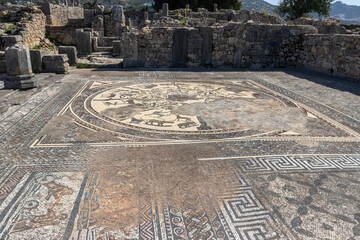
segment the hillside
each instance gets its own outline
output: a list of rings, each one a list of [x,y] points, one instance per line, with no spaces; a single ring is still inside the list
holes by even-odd
[[[334,3],[333,2],[330,16],[336,18],[337,18],[341,20],[350,21],[360,22],[360,6],[351,5],[343,4],[342,2],[338,1]]]
[[[262,12],[263,11],[273,14],[274,14],[274,10],[276,6],[269,3],[263,0],[241,0],[242,4],[242,9],[252,9],[256,11]]]

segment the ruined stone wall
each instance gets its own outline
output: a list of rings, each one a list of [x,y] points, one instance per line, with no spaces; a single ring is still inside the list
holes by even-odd
[[[307,67],[318,70],[323,70],[336,75],[360,78],[360,35],[323,35],[315,34],[313,35],[306,35],[304,41],[303,64]]]
[[[237,59],[238,66],[243,67],[259,68],[274,67],[296,66],[299,61],[302,44],[302,39],[305,34],[318,33],[314,27],[308,26],[271,25],[250,23],[244,24],[237,24],[229,24],[224,27],[213,27],[213,50],[212,54],[213,58],[212,63],[214,67],[223,66],[227,66],[231,67],[235,64],[234,60]]]
[[[190,28],[186,28],[186,62],[188,67],[210,66],[213,67],[244,67],[261,68],[276,67],[295,66],[300,63],[301,53],[303,50],[303,39],[305,34],[317,33],[316,29],[310,26],[269,25],[250,23],[245,24],[235,23],[230,23],[225,26]],[[155,67],[155,62],[161,62],[161,66],[171,67],[173,63],[173,33],[176,28],[148,28],[144,34],[144,29],[138,36],[139,50],[146,61],[152,61],[150,65]]]
[[[43,7],[47,18],[47,25],[56,26],[63,26],[67,25],[70,19],[84,19],[84,11],[82,7],[72,7],[64,6],[49,4],[47,8]]]
[[[46,18],[44,14],[42,13],[34,13],[29,15],[27,19],[18,24],[19,30],[18,28],[18,32],[22,37],[24,45],[25,44],[30,48],[34,47],[35,45],[39,45],[45,38],[45,34]]]
[[[169,16],[174,19],[180,19],[186,16],[191,16],[192,22],[197,23],[202,22],[206,22],[206,25],[212,25],[216,23],[227,22],[233,21],[234,22],[244,23],[251,20],[258,23],[275,24],[284,24],[286,23],[283,19],[278,16],[272,15],[265,13],[258,12],[251,10],[243,10],[238,12],[231,10],[223,10],[216,12],[210,12],[205,9],[199,9],[199,11],[195,12],[183,9],[179,9],[181,10],[176,10],[170,11]],[[155,15],[155,19],[161,17],[161,14]]]
[[[46,30],[48,34],[48,38],[56,40],[56,42],[62,45],[69,46],[71,45],[74,46],[76,45],[76,27],[55,26],[54,26],[46,26]]]
[[[318,29],[319,34],[344,34],[348,33],[347,29],[345,27],[341,26],[339,20],[335,19],[320,19],[304,18],[300,18],[293,21],[293,24],[298,25],[309,25],[313,26]]]
[[[145,67],[167,67],[171,66],[173,46],[173,36],[174,28],[154,28],[147,31],[146,30],[142,31],[138,34],[138,58],[145,59]]]

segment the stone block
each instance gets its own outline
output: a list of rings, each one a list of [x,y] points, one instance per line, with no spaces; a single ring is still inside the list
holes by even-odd
[[[28,74],[30,75],[13,76],[9,76],[5,79],[4,83],[4,87],[7,89],[15,89],[24,90],[34,88],[38,87],[37,86],[37,80],[33,78],[34,76],[34,74]]]
[[[145,66],[145,61],[144,59],[132,58],[124,58],[123,63],[123,67],[126,68],[140,68]]]
[[[5,50],[8,46],[9,47],[13,46],[19,43],[23,40],[22,36],[18,35],[7,35],[2,37],[4,41],[5,45]]]
[[[123,48],[122,41],[120,40],[116,40],[112,42],[113,46],[113,55],[116,56],[122,56],[123,54]]]
[[[66,54],[59,54],[57,55],[47,55],[43,56],[43,67],[45,72],[56,73],[63,74],[68,72],[69,67],[68,58]]]
[[[39,50],[30,50],[30,57],[31,61],[32,69],[34,73],[38,73],[42,72],[42,63],[43,51]]]
[[[77,60],[77,52],[76,47],[72,46],[59,46],[58,50],[59,54],[66,54],[68,58],[69,65],[73,65],[76,64]]]
[[[77,29],[76,31],[76,35],[77,51],[79,55],[90,55],[92,52],[92,37],[91,39],[92,32],[88,31],[87,31],[84,29]]]
[[[7,48],[5,52],[6,65],[7,69],[7,74],[10,75],[27,75],[32,73],[31,61],[30,56],[30,52],[28,47],[23,45],[14,45],[14,46]]]

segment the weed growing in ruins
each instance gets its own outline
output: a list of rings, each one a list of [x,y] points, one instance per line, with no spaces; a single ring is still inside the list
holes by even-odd
[[[12,11],[10,10],[9,9],[4,17],[5,21],[9,22],[11,19],[11,17]]]
[[[4,32],[7,34],[11,33],[11,32],[16,26],[15,25],[11,25],[7,27]]]
[[[190,16],[189,18],[190,12],[192,10],[188,9],[184,9],[186,10],[178,10],[176,16],[183,24],[185,26],[187,26],[189,24]]]
[[[36,45],[31,49],[36,50],[40,50],[41,48],[41,46],[37,44],[38,45]]]

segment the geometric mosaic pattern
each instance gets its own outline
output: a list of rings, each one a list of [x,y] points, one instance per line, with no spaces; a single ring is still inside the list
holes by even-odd
[[[262,75],[230,73],[152,72],[114,72],[101,76],[69,75],[52,82],[0,116],[0,239],[225,239],[358,239],[360,235],[360,144],[360,123],[350,110],[331,107],[310,96],[311,90],[308,82],[303,83],[310,93],[306,96],[279,86]],[[260,106],[275,104],[279,111],[289,111],[289,125],[269,124],[265,130],[260,127],[266,123],[259,112],[268,110]],[[127,87],[136,86],[136,91],[147,91],[146,101],[118,98],[126,94]],[[237,128],[240,124],[231,118],[245,117],[236,111],[250,104],[246,111],[261,119],[249,119],[247,127]],[[232,95],[226,100],[234,104],[240,99],[242,104],[221,115],[217,112],[230,105],[222,102],[223,93]],[[95,105],[97,112],[92,112],[90,96],[102,101],[106,98],[105,110]],[[202,116],[196,116],[182,101],[188,101],[202,111]],[[202,96],[214,94],[207,103],[212,109],[204,108]],[[158,88],[163,95],[153,97],[147,89]],[[114,111],[111,106],[125,104],[124,113]],[[142,96],[132,90],[127,95],[138,98]],[[351,96],[351,102],[356,107],[358,96]],[[161,112],[154,108],[159,105],[164,108]],[[191,91],[200,88],[198,96]],[[220,101],[220,108],[211,102]],[[211,114],[223,119],[218,122]],[[166,99],[175,104],[174,109]],[[261,109],[252,112],[252,107]],[[275,117],[273,121],[284,121]],[[108,89],[117,89],[114,93]],[[154,104],[154,98],[160,102]]]

